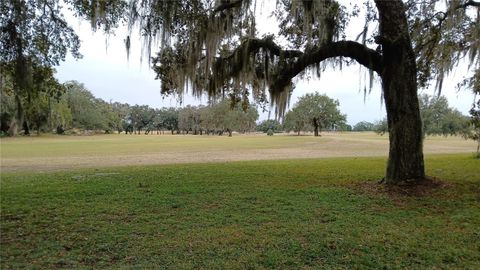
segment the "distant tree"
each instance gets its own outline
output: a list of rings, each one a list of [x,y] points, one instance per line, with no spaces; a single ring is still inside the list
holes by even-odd
[[[230,100],[225,99],[219,101],[213,102],[207,106],[199,108],[200,114],[200,125],[203,131],[204,131],[208,134],[215,134],[222,135],[225,131],[231,136],[233,131],[237,131],[243,133],[253,131],[255,127],[255,123],[258,118],[258,114],[256,107],[248,104],[247,103],[245,108],[242,103],[234,103]]]
[[[235,103],[232,109],[232,103],[226,112],[225,123],[225,127],[230,131],[228,135],[231,135],[231,131],[235,131],[243,133],[255,130],[256,122],[259,116],[257,111],[255,107],[250,105],[249,104],[245,110],[240,103]]]
[[[215,134],[219,120],[216,118],[220,117],[215,115],[215,111],[214,104],[210,104],[210,105],[202,107],[200,111],[200,118],[202,119],[201,124],[201,129],[204,130],[207,135],[214,134]],[[223,120],[223,115],[222,118]]]
[[[26,134],[32,130],[36,130],[39,135],[41,131],[44,132],[48,127],[48,122],[50,115],[50,102],[49,97],[41,93],[40,96],[33,100],[29,102],[29,106],[25,109],[24,129]]]
[[[0,88],[0,130],[3,135],[7,135],[10,129],[11,129],[11,125],[16,125],[16,121],[12,121],[15,117],[15,112],[16,108],[14,96],[9,93],[6,86],[2,85]]]
[[[73,127],[88,130],[107,130],[107,122],[102,111],[101,105],[100,103],[83,84],[75,81],[70,81],[65,83],[66,91],[66,96],[67,102],[71,110],[72,116]]]
[[[128,128],[128,121],[127,117],[130,111],[130,107],[128,103],[113,102],[115,103],[111,103],[111,109],[114,114],[114,116],[112,116],[112,126],[116,128],[117,132],[120,133],[127,130]]]
[[[283,125],[277,120],[272,119],[268,119],[268,120],[261,121],[256,127],[256,131],[267,133],[270,129],[275,133],[283,131]]]
[[[377,121],[374,123],[374,127],[373,130],[378,134],[383,135],[388,132],[388,127],[387,120],[385,117],[384,119]]]
[[[372,131],[374,128],[374,124],[370,122],[364,121],[362,121],[358,123],[353,127],[353,131]]]
[[[161,110],[162,118],[163,119],[162,126],[168,130],[173,134],[174,134],[174,132],[179,130],[178,124],[179,112],[177,109],[173,108],[165,108]]]
[[[423,123],[423,133],[426,135],[445,135],[443,136],[462,134],[466,133],[469,127],[468,121],[468,117],[464,116],[457,110],[449,107],[448,100],[443,96],[431,96],[424,94],[419,96],[420,112]]]
[[[67,130],[72,127],[73,119],[72,113],[67,101],[66,95],[64,95],[58,100],[54,100],[50,99],[50,105],[49,130],[54,131],[59,134],[63,134]]]
[[[325,95],[320,95],[318,92],[313,94],[307,94],[299,98],[298,102],[292,107],[293,115],[290,117],[286,116],[285,121],[288,122],[287,127],[293,127],[293,130],[298,132],[313,126],[314,136],[319,136],[319,132],[323,129],[334,129],[335,126],[345,123],[347,117],[341,113],[338,108],[339,104],[338,100],[334,100]]]
[[[130,107],[130,112],[128,116],[127,117],[129,118],[129,122],[132,126],[136,134],[140,134],[141,131],[144,130],[146,131],[153,121],[153,120],[155,116],[155,110],[146,105],[135,105]]]
[[[179,129],[183,132],[187,134],[191,131],[196,136],[199,132],[200,134],[201,122],[201,109],[195,106],[187,105],[186,107],[182,108],[179,111],[178,124]]]
[[[161,131],[165,130],[164,125],[163,127],[164,115],[162,114],[162,110],[158,109],[155,109],[154,112],[154,116],[152,120],[151,126],[152,132],[155,131],[158,135]]]
[[[338,125],[338,129],[336,130],[341,131],[351,131],[353,130],[352,126],[346,123],[341,123]]]
[[[287,112],[284,118],[284,122],[283,126],[285,131],[288,132],[293,131],[297,133],[299,136],[301,131],[311,131],[312,127],[309,121],[305,119],[303,113],[300,108],[296,107],[294,107],[289,111]]]

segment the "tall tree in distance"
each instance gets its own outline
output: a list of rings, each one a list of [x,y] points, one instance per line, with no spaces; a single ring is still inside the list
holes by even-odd
[[[373,131],[374,129],[374,124],[370,122],[364,121],[360,121],[362,122],[358,122],[353,128],[353,131]]]
[[[271,119],[267,119],[269,120],[264,120],[259,123],[256,127],[256,131],[266,133],[270,130],[275,133],[276,132],[282,132],[283,130],[282,124],[277,120]]]
[[[443,96],[431,96],[424,94],[419,96],[420,106],[420,110],[422,118],[423,127],[422,129],[425,135],[441,135],[445,136],[452,135],[461,135],[469,132],[469,128],[468,117],[464,116],[456,109],[449,107],[448,100]]]
[[[341,113],[338,108],[339,104],[338,100],[334,100],[325,95],[320,95],[318,92],[313,94],[307,94],[299,98],[298,102],[293,107],[291,111],[287,112],[285,119],[285,125],[288,131],[292,130],[297,132],[313,130],[315,136],[319,136],[320,131],[324,128],[334,129],[337,125],[338,127],[346,123],[346,116]]]

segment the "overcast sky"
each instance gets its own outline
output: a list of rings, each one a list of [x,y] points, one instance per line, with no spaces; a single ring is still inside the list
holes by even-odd
[[[66,16],[82,41],[80,50],[84,57],[80,60],[76,60],[69,56],[66,61],[57,68],[57,78],[62,82],[70,80],[76,80],[82,83],[97,97],[109,101],[143,105],[145,104],[155,108],[175,106],[180,106],[175,97],[161,98],[159,80],[154,80],[155,74],[148,66],[147,61],[140,62],[140,41],[132,41],[130,58],[127,62],[126,52],[123,41],[127,34],[125,29],[116,30],[116,36],[105,37],[102,33],[92,33],[89,23]],[[378,79],[369,95],[364,96],[363,92],[364,72],[359,72],[360,66],[354,65],[340,70],[334,70],[328,69],[322,73],[321,79],[303,80],[298,80],[291,100],[290,107],[294,104],[300,96],[317,91],[330,97],[339,100],[342,113],[346,114],[348,123],[353,125],[360,121],[375,121],[385,117],[385,108],[381,101],[381,93]],[[448,99],[451,106],[467,115],[473,101],[473,94],[469,91],[456,92],[455,86],[467,71],[465,64],[454,72],[445,82],[442,92]],[[267,20],[266,16],[259,16],[264,18],[256,20],[260,32],[267,33],[275,30]],[[208,99],[197,100],[185,94],[182,105],[191,104],[205,104]],[[260,110],[260,121],[268,118],[268,111],[262,114]],[[433,95],[433,89],[419,91]],[[262,11],[262,14],[269,14],[269,11]],[[353,36],[356,31],[352,30]]]

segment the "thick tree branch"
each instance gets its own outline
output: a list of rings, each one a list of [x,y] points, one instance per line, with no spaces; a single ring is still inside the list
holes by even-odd
[[[214,73],[217,79],[222,78],[223,80],[238,76],[238,74],[244,72],[244,68],[248,65],[248,60],[250,56],[255,55],[262,49],[269,52],[270,55],[274,55],[281,58],[295,59],[300,57],[304,54],[298,50],[283,50],[280,46],[275,43],[271,37],[266,37],[261,39],[253,38],[246,39],[227,56],[217,57],[213,65]],[[266,69],[262,72],[268,72]]]
[[[477,1],[470,0],[463,4],[458,6],[457,9],[460,8],[466,8],[470,6],[479,7],[480,7],[480,2],[475,2]]]
[[[382,61],[382,55],[376,51],[371,49],[360,43],[351,41],[340,41],[338,42],[330,43],[310,52],[305,53],[300,57],[291,65],[287,65],[277,72],[277,78],[272,86],[273,90],[278,89],[282,89],[290,83],[291,79],[310,66],[321,62],[329,58],[338,57],[348,57],[353,59],[362,65],[378,73],[381,73]]]
[[[232,1],[226,2],[216,7],[213,11],[215,13],[216,13],[229,9],[233,8],[240,7],[243,1],[244,0],[236,0]]]
[[[303,55],[302,51],[296,50],[284,50],[278,45],[274,42],[272,38],[266,37],[268,38],[259,39],[253,38],[255,39],[250,39],[246,41],[251,51],[256,51],[261,48],[268,49],[270,53],[271,53],[277,56],[281,56],[287,58],[299,57]]]

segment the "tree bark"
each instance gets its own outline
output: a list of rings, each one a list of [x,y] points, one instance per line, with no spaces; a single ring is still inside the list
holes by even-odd
[[[12,120],[10,124],[10,127],[8,131],[9,136],[15,136],[23,129],[24,119],[24,112],[23,107],[20,96],[17,94],[15,94],[16,112],[15,116]]]
[[[318,120],[315,116],[313,119],[314,131],[314,136],[317,137],[319,136],[319,127]]]
[[[376,42],[382,45],[383,61],[380,73],[386,106],[390,145],[385,180],[387,184],[400,184],[406,182],[416,182],[425,179],[423,153],[422,126],[417,95],[416,68],[415,56],[409,35],[407,20],[405,14],[405,7],[401,1],[389,1],[375,0],[380,16],[380,35]]]

